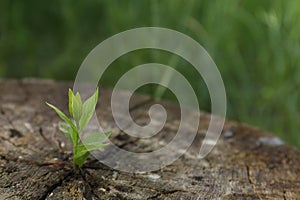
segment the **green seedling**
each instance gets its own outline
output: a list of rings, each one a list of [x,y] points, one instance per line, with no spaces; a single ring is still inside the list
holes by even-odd
[[[91,119],[95,111],[96,106],[98,99],[98,87],[94,94],[90,97],[83,103],[82,102],[80,94],[77,92],[75,96],[73,92],[70,88],[68,93],[69,99],[69,113],[72,118],[68,118],[61,110],[54,106],[46,102],[46,104],[56,111],[59,117],[66,122],[59,122],[59,129],[63,132],[73,145],[73,168],[79,167],[80,169],[90,154],[91,150],[96,150],[108,145],[109,144],[102,143],[111,135],[111,131],[102,133],[100,132],[91,133],[80,142],[80,137],[84,128],[85,128]]]

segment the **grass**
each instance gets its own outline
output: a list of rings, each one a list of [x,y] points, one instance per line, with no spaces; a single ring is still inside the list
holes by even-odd
[[[142,26],[158,26],[175,29],[192,37],[205,47],[216,63],[222,75],[226,88],[228,100],[228,117],[240,121],[255,125],[275,133],[290,144],[300,147],[299,124],[299,94],[297,90],[300,84],[300,25],[300,2],[296,0],[285,1],[273,0],[260,1],[256,0],[230,0],[226,1],[208,0],[197,0],[185,1],[181,0],[167,1],[150,0],[141,1],[137,0],[125,1],[110,0],[100,1],[93,0],[81,1],[62,1],[54,0],[46,3],[39,1],[4,0],[0,2],[0,76],[19,78],[29,76],[73,80],[82,61],[91,49],[106,38],[121,31]],[[171,54],[155,50],[134,51],[118,59],[107,72],[102,81],[105,85],[113,86],[119,76],[124,72],[134,66],[148,62],[157,62],[171,65],[187,76],[201,99],[201,109],[210,111],[210,102],[206,87],[201,78],[195,74],[185,61]],[[158,92],[152,85],[141,90],[151,95],[167,98],[171,95]]]

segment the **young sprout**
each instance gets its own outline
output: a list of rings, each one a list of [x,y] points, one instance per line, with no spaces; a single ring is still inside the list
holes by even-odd
[[[60,118],[66,122],[60,122],[59,125],[60,130],[64,133],[73,145],[73,166],[74,168],[78,167],[81,168],[85,161],[89,157],[90,151],[98,149],[108,145],[103,143],[111,134],[111,131],[103,133],[97,132],[91,133],[81,141],[79,139],[83,129],[87,126],[93,115],[95,111],[96,106],[98,99],[98,87],[94,94],[90,97],[83,103],[82,102],[80,94],[77,92],[75,96],[73,92],[70,88],[68,93],[69,99],[69,112],[71,117],[70,119],[60,110],[56,107],[46,102],[46,104],[56,111]]]

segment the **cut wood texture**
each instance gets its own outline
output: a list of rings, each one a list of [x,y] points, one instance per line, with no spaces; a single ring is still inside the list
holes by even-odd
[[[57,129],[57,124],[60,120],[54,111],[45,105],[46,100],[67,112],[67,90],[73,85],[69,83],[41,80],[31,80],[0,80],[0,199],[128,199],[192,199],[196,200],[205,199],[300,199],[300,151],[283,143],[273,135],[247,125],[234,122],[226,121],[223,132],[217,144],[211,153],[202,160],[197,157],[205,131],[210,121],[210,115],[202,113],[198,132],[194,142],[187,152],[173,163],[159,170],[148,173],[128,173],[115,170],[101,163],[92,157],[87,161],[81,171],[74,171],[71,166],[72,159],[69,143],[63,134]],[[160,136],[148,139],[139,140],[139,138],[131,137],[119,130],[113,119],[110,108],[110,100],[111,90],[100,87],[100,95],[97,113],[101,125],[108,129],[113,129],[112,142],[118,146],[134,152],[149,152],[159,148],[170,140],[176,133],[180,119],[179,108],[176,104],[165,101],[155,102],[146,96],[138,95],[132,97],[131,106],[131,115],[138,124],[147,124],[149,119],[148,112],[149,107],[155,103],[160,103],[165,107],[168,113],[168,118]]]

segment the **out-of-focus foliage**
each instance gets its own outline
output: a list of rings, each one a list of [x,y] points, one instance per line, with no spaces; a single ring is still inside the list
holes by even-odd
[[[164,1],[154,0],[138,0],[124,1],[110,0],[100,1],[96,0],[76,1],[67,0],[37,1],[5,0],[0,2],[0,76],[19,78],[28,76],[70,80],[74,79],[77,71],[84,58],[95,46],[108,37],[128,29],[145,26],[156,26],[174,29],[184,33],[192,37],[205,47],[216,63],[222,75],[226,88],[228,100],[228,117],[240,121],[246,122],[274,132],[290,143],[300,147],[299,122],[300,94],[297,90],[300,83],[300,1],[296,0],[285,1],[277,0],[229,0],[225,1],[211,0],[168,0]],[[205,84],[188,63],[172,54],[156,50],[145,50],[132,52],[123,56],[113,63],[101,83],[110,86],[114,84],[118,77],[132,67],[142,63],[155,62],[171,65],[187,76],[199,96],[201,109],[209,111],[210,103]],[[156,89],[148,88],[147,93],[154,95]],[[163,97],[173,97],[167,94]]]

